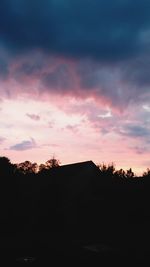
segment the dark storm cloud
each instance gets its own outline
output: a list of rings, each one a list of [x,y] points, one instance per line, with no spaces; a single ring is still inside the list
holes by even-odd
[[[129,62],[128,63],[121,66],[120,65],[121,74],[121,78],[124,82],[128,82],[129,85],[133,87],[133,86],[137,88],[135,89],[141,91],[141,88],[144,88],[145,93],[146,92],[148,91],[149,93],[150,77],[150,55],[149,57],[150,51],[147,51],[147,53],[143,54],[143,56],[137,58]]]
[[[44,74],[43,74],[42,78],[42,82],[47,88],[56,89],[62,89],[68,91],[68,89],[74,88],[73,87],[73,78],[71,73],[67,64],[60,64],[60,65],[56,67],[53,71],[48,72]]]
[[[17,75],[20,76],[24,75],[31,76],[38,74],[42,69],[42,65],[35,64],[37,63],[35,62],[25,62],[20,65],[22,66],[19,66],[16,70]]]
[[[104,100],[110,105],[123,109],[130,103],[148,100],[150,80],[149,70],[150,64],[149,48],[150,46],[150,4],[149,0],[137,0],[133,1],[125,0],[51,0],[0,0],[0,80],[9,80],[11,77],[21,84],[25,84],[26,90],[31,92],[30,82],[35,86],[37,91],[41,94],[46,91],[54,92],[62,95],[67,94],[84,97],[93,97]],[[14,93],[12,87],[0,87],[7,97],[11,97]],[[75,59],[71,65],[68,57]],[[7,56],[2,52],[6,51]]]
[[[127,61],[119,62],[112,64],[102,64],[94,61],[88,60],[83,60],[78,63],[76,68],[76,72],[80,80],[80,87],[90,94],[91,94],[103,97],[108,100],[112,104],[124,109],[130,104],[137,103],[143,103],[150,100],[149,94],[150,92],[149,88],[150,84],[150,52],[146,51],[143,51],[143,54],[133,59],[128,59]]]
[[[129,58],[138,53],[142,48],[142,43],[139,35],[150,27],[150,5],[149,0],[138,0],[134,1],[124,0],[116,0],[112,1],[108,0],[49,0],[1,0],[0,7],[0,43],[8,48],[13,52],[22,52],[38,48],[46,52],[68,56],[77,57],[90,57],[109,62]]]
[[[112,103],[116,102],[120,103],[120,98],[119,89],[120,91],[118,80],[119,82],[120,77],[117,66],[111,67],[107,65],[97,64],[93,61],[85,60],[77,64],[76,71],[77,74],[80,79],[80,86],[82,89],[86,89],[87,92],[103,96],[103,97],[111,99]]]
[[[0,46],[0,79],[7,79],[7,78],[9,74],[9,65],[10,59],[3,50],[3,48],[2,50]]]
[[[0,54],[0,79],[6,79],[8,77],[9,73],[9,68],[7,60],[5,60]]]

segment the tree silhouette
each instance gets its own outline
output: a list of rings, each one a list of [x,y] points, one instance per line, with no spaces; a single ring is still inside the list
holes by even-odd
[[[116,177],[123,179],[126,177],[126,173],[121,167],[121,169],[116,171],[115,174]]]
[[[129,180],[129,178],[133,178],[134,177],[134,173],[131,168],[127,170],[125,175],[127,179],[128,178]]]
[[[52,158],[45,162],[47,163],[45,163],[46,169],[56,168],[54,167],[59,167],[60,165],[60,161],[53,156]]]
[[[0,157],[0,207],[1,215],[0,226],[0,230],[7,231],[11,230],[12,226],[13,227],[15,219],[14,218],[15,211],[16,205],[16,186],[15,173],[16,165],[11,163],[9,158],[5,157]],[[9,221],[11,222],[9,225]]]
[[[45,164],[43,164],[43,163],[39,165],[39,173],[42,173],[47,172],[47,171],[52,169],[53,168],[59,167],[60,165],[60,161],[53,156],[53,157],[45,162]]]
[[[1,176],[6,175],[6,176],[8,175],[12,175],[16,167],[16,165],[11,163],[9,158],[5,157],[0,157],[0,175],[3,175]]]
[[[32,174],[37,172],[38,168],[38,167],[37,163],[33,163],[29,161],[26,161],[22,162],[18,164],[17,163],[17,167],[18,171],[24,174]]]
[[[148,169],[143,173],[143,177],[150,177],[150,168],[146,168]]]
[[[113,175],[115,171],[115,166],[113,162],[111,164],[110,162],[107,166],[105,163],[99,164],[97,166],[102,174],[111,175]]]
[[[42,171],[46,170],[46,165],[42,163],[42,164],[39,165],[39,172],[44,172]]]

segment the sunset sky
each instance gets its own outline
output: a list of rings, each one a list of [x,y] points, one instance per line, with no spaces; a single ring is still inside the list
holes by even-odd
[[[126,170],[131,166],[138,175],[150,166],[150,0],[136,0],[132,1],[126,0],[0,0],[0,155],[9,157],[12,162],[21,162],[27,160],[39,163],[43,163],[54,155],[60,160],[61,164],[92,160],[96,163],[107,163],[114,162],[117,169],[122,168]]]

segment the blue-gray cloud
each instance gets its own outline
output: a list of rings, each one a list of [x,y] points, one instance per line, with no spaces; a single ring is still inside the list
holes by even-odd
[[[132,124],[134,125],[129,124],[129,125],[124,126],[122,130],[119,132],[123,135],[126,135],[134,138],[138,137],[142,138],[142,137],[146,139],[148,138],[149,139],[150,132],[150,128],[146,126],[140,125],[136,125]]]
[[[137,0],[133,1],[125,0],[124,1],[116,0],[112,1],[108,0],[63,0],[13,0],[1,0],[0,9],[0,42],[11,50],[16,53],[36,48],[41,49],[46,52],[74,57],[90,57],[106,61],[114,61],[128,58],[140,52],[142,45],[140,38],[141,33],[149,28],[150,24],[150,18],[149,14],[150,10],[149,0]]]
[[[20,143],[18,143],[14,145],[9,148],[11,150],[20,151],[29,150],[37,147],[35,140],[32,138],[29,140],[25,140]]]

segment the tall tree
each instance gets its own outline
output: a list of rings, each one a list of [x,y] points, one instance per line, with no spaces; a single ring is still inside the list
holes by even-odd
[[[46,169],[56,168],[54,167],[59,167],[60,165],[60,161],[53,156],[52,158],[45,162],[47,163],[45,163]]]
[[[9,175],[13,174],[13,173],[15,169],[15,164],[12,164],[9,158],[5,157],[0,157],[0,175]]]
[[[21,173],[26,174],[36,173],[38,169],[38,167],[37,163],[33,163],[29,161],[25,161],[23,162],[22,162],[18,164],[17,163],[17,168]]]

